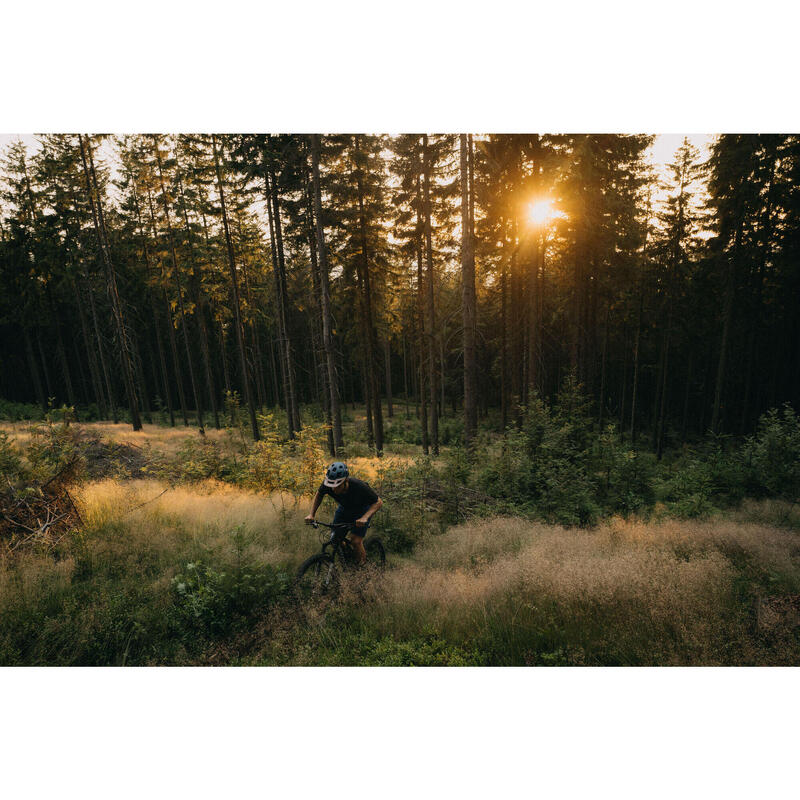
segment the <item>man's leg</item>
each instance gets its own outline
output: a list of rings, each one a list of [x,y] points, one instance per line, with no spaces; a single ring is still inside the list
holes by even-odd
[[[356,533],[357,530],[365,531],[365,528],[358,529],[353,527],[350,537],[353,547],[358,557],[359,564],[363,565],[366,561],[366,553],[363,542],[364,542],[364,536]]]
[[[361,527],[353,526],[350,537],[359,560],[359,564],[365,564],[366,560],[366,553],[363,542],[371,520],[365,526]],[[366,508],[359,517],[360,518],[366,512]]]

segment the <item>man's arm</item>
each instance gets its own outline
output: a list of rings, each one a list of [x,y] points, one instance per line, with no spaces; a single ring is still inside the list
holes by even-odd
[[[314,521],[316,513],[322,501],[323,496],[318,489],[315,495],[310,513],[306,516],[305,520],[306,524],[310,524]]]
[[[375,503],[370,506],[362,517],[356,521],[356,526],[361,527],[365,526],[373,515],[382,507],[382,500],[378,497]]]

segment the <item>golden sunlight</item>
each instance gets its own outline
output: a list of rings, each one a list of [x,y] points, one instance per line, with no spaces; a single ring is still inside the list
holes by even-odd
[[[546,199],[537,201],[531,203],[528,208],[528,213],[529,221],[537,226],[545,224],[556,215],[552,206],[552,201]]]

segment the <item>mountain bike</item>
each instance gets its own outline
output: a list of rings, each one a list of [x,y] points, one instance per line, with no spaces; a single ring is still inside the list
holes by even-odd
[[[386,562],[386,550],[379,536],[370,536],[365,538],[364,545],[367,557],[366,564],[362,567],[358,562],[358,556],[350,540],[346,538],[349,531],[356,527],[354,523],[331,524],[318,521],[311,523],[314,528],[324,527],[331,530],[330,534],[321,531],[322,550],[308,559],[299,567],[295,580],[295,593],[302,598],[335,594],[340,585],[342,575],[345,571],[354,572],[363,569],[368,576],[384,571]]]

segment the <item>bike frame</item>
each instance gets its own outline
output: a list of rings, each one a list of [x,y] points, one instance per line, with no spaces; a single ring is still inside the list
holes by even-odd
[[[317,528],[321,526],[328,528],[332,531],[332,535],[328,541],[323,543],[321,550],[324,554],[330,547],[334,548],[332,554],[334,562],[338,554],[340,561],[347,562],[348,560],[344,552],[343,544],[347,535],[354,526],[354,523],[345,523],[331,524],[315,520],[312,524],[312,527]]]

